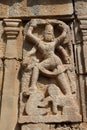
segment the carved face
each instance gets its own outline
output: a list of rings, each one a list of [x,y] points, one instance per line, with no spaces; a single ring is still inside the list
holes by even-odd
[[[44,36],[44,40],[48,42],[50,42],[54,40],[54,30],[52,25],[51,24],[47,24],[45,27]]]

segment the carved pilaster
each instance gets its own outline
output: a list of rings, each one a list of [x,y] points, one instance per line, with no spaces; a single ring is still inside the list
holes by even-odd
[[[83,99],[82,101],[84,102],[82,102],[83,106],[82,105],[83,113],[83,120],[86,121],[87,121],[87,100],[86,102],[87,98],[87,17],[84,18],[79,18],[80,22],[80,27],[82,35],[82,39],[83,43],[82,47],[83,59],[83,76],[84,74],[83,78],[84,82],[84,86],[83,88],[82,86],[82,93],[85,93],[81,95],[83,95],[83,96],[82,100]],[[81,76],[80,77],[81,79]],[[83,89],[84,88],[84,90]]]
[[[6,71],[4,71],[5,77],[4,75],[3,92],[2,98],[1,115],[1,125],[2,123],[1,129],[4,130],[8,129],[10,130],[14,130],[16,126],[17,122],[18,110],[18,102],[19,86],[19,78],[18,73],[19,75],[20,61],[19,62],[18,57],[17,42],[18,44],[17,37],[18,36],[20,29],[19,24],[21,20],[17,19],[4,19],[5,27],[6,28],[4,28],[7,40],[6,50],[5,54],[5,58],[4,62],[5,66],[4,70]],[[8,119],[8,123],[7,121]]]
[[[3,22],[4,21],[0,20],[0,116],[1,114],[1,102],[2,96],[3,82],[3,73],[4,69],[3,71],[3,65],[4,61],[3,60],[5,48],[5,43],[3,39],[4,39],[3,32],[3,28],[2,24],[3,26]]]
[[[87,18],[84,19],[80,18],[80,27],[82,35],[83,47],[82,45],[83,56],[83,60],[84,64],[83,69],[83,73],[87,74],[85,73],[87,73]]]
[[[4,22],[6,26],[5,26],[4,30],[7,38],[7,42],[5,56],[7,58],[18,58],[17,42],[17,37],[19,33],[20,29],[19,30],[19,25],[21,21],[20,19],[4,19]]]
[[[83,16],[79,17],[78,18],[77,24],[78,23],[77,27],[77,31],[75,30],[76,43],[75,47],[76,45],[76,57],[77,69],[78,69],[77,71],[79,79],[79,83],[81,98],[81,104],[82,110],[81,108],[83,116],[83,121],[87,121],[87,100],[86,102],[87,98],[87,17],[81,17]]]

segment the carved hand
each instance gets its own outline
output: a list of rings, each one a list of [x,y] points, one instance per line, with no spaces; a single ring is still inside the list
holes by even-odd
[[[34,19],[32,19],[30,23],[30,26],[35,27],[37,26],[37,21]]]
[[[64,59],[66,64],[70,64],[70,57],[68,56],[66,56],[65,59]]]

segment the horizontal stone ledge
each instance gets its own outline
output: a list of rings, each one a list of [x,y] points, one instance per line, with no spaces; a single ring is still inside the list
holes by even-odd
[[[87,15],[80,15],[82,16],[78,16],[76,17],[80,20],[87,20]]]
[[[25,16],[29,17],[30,15],[30,17],[35,16],[46,16],[55,15],[53,16],[58,15],[69,15],[73,14],[74,10],[73,12],[73,4],[72,0],[49,0],[45,1],[41,0],[36,1],[34,0],[29,1],[27,0],[28,1],[24,0],[20,0],[22,1],[15,0],[15,2],[13,1],[12,0],[10,4],[9,0],[5,0],[7,1],[2,2],[4,1],[0,2],[1,3],[0,6],[1,8],[0,17],[14,17],[14,16],[16,17]]]
[[[41,117],[43,116],[25,116],[19,117],[19,118],[18,122],[21,123],[31,123],[29,122],[36,123],[54,123],[67,122],[81,122],[82,120],[82,116],[80,115],[75,115],[77,114],[73,115],[73,112],[72,115],[65,115],[57,116],[59,115],[55,116],[57,115],[52,116],[54,115],[45,116]]]
[[[21,20],[19,19],[13,19],[9,18],[11,19],[8,18],[3,20],[6,22],[21,22]]]

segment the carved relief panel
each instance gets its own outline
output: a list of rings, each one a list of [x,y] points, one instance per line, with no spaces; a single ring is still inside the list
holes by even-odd
[[[5,0],[0,2],[0,130],[87,130],[87,10],[86,8],[87,4],[87,0],[37,0]]]
[[[19,123],[31,122],[34,123],[43,122],[47,123],[56,122],[54,123],[63,122],[80,122],[82,119],[78,103],[77,94],[78,86],[76,82],[76,78],[74,65],[73,56],[73,52],[71,40],[71,32],[70,28],[67,24],[62,21],[61,21],[54,19],[33,19],[27,23],[24,29],[24,38],[23,53],[22,72],[21,87],[20,102],[19,119]]]

